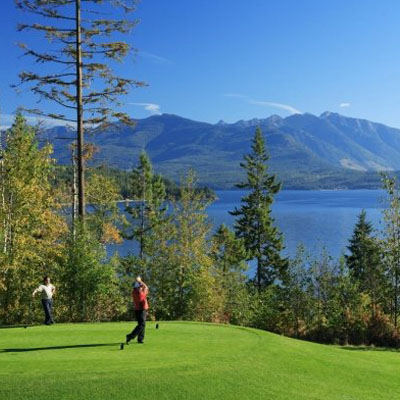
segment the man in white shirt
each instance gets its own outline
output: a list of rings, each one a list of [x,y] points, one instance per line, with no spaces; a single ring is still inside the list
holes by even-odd
[[[43,284],[36,289],[34,291],[32,295],[34,297],[38,291],[41,293],[41,300],[42,304],[45,314],[45,324],[50,325],[54,323],[52,315],[53,296],[55,292],[55,286],[50,283],[50,278],[46,275],[43,280]]]

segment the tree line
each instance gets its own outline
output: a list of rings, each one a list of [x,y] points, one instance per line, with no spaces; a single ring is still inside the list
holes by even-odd
[[[89,205],[85,220],[71,221],[71,191],[68,179],[55,186],[56,163],[52,156],[52,145],[39,146],[38,132],[19,114],[1,142],[0,157],[0,305],[0,324],[39,322],[41,317],[39,307],[32,303],[31,292],[43,275],[50,275],[57,288],[55,315],[59,321],[113,321],[133,318],[130,294],[135,276],[141,275],[150,287],[151,317],[156,320],[179,319],[227,323],[251,326],[290,336],[328,343],[372,344],[386,346],[398,346],[400,342],[398,327],[400,279],[400,198],[395,179],[385,176],[382,181],[389,201],[383,213],[384,230],[377,235],[363,210],[360,214],[345,255],[336,261],[322,250],[319,257],[311,257],[301,245],[294,258],[283,257],[284,241],[271,215],[271,205],[282,184],[268,170],[268,154],[261,129],[256,129],[251,150],[241,165],[246,173],[246,179],[237,186],[247,191],[240,206],[230,213],[236,218],[233,230],[223,225],[214,230],[207,216],[207,208],[213,200],[206,192],[197,190],[195,173],[191,170],[180,184],[178,197],[168,195],[164,179],[154,172],[149,157],[143,152],[129,177],[130,193],[133,200],[122,213],[116,202],[120,197],[120,189],[113,177],[99,168],[88,175],[86,191]],[[123,258],[117,254],[107,258],[106,245],[124,241],[132,242],[132,252]],[[249,261],[255,264],[255,276],[249,276]]]

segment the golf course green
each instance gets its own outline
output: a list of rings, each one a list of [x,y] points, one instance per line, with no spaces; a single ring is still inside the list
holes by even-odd
[[[160,322],[160,329],[155,329],[155,323],[147,323],[146,342],[143,346],[134,342],[120,351],[120,344],[134,323],[62,324],[0,330],[0,400],[36,399],[153,399],[303,399],[372,400],[400,398],[400,352],[387,350],[329,346],[299,341],[258,330],[231,326],[184,322]]]

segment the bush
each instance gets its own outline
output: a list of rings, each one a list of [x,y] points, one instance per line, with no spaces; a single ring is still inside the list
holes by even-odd
[[[400,347],[400,334],[399,330],[394,327],[390,320],[388,316],[384,314],[379,310],[370,319],[368,323],[367,332],[367,344],[385,347]]]

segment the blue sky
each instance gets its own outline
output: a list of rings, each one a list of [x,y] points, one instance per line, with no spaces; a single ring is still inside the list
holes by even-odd
[[[307,112],[319,114],[327,110],[351,116],[369,119],[400,128],[400,0],[246,0],[142,0],[135,15],[142,21],[128,39],[139,51],[137,58],[126,60],[118,69],[121,75],[146,81],[150,86],[134,90],[122,100],[126,111],[134,117],[141,118],[157,113],[172,113],[196,120],[215,122],[221,119],[230,122],[242,119],[261,118],[274,114],[285,116],[295,112]],[[1,110],[0,125],[6,125],[6,115],[12,113],[20,105],[36,107],[35,99],[27,91],[17,94],[8,85],[17,82],[17,73],[22,70],[36,67],[30,59],[20,57],[21,51],[16,47],[15,42],[38,43],[39,36],[18,33],[15,28],[17,23],[26,21],[27,16],[15,9],[12,0],[2,0],[0,7],[0,31],[2,56],[0,63],[0,104]],[[53,111],[58,111],[54,105],[42,103],[41,107]]]

